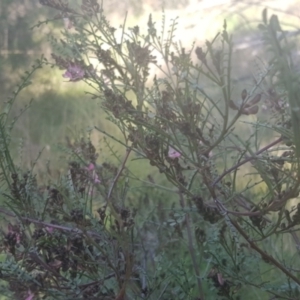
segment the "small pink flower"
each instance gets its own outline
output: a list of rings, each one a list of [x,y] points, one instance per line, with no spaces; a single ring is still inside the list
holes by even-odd
[[[45,228],[48,233],[51,234],[53,233],[54,229],[53,227],[46,226]]]
[[[74,82],[78,81],[84,78],[85,74],[85,72],[82,68],[82,67],[75,63],[70,63],[69,67],[63,75],[64,78],[69,78],[70,80],[68,81]]]
[[[171,147],[169,145],[168,157],[172,159],[178,158],[181,157],[181,153],[180,153]]]
[[[93,163],[92,164],[91,162],[87,168],[88,171],[90,171],[94,170],[95,167]]]
[[[96,183],[96,184],[101,182],[97,174],[95,172],[93,176],[94,183]]]
[[[34,296],[34,294],[29,290],[28,289],[28,293],[26,298],[24,299],[27,300],[33,300]]]
[[[95,165],[92,163],[90,163],[88,167],[85,169],[92,173],[92,176],[91,176],[94,183],[96,183],[96,184],[101,182],[98,176],[95,171]]]

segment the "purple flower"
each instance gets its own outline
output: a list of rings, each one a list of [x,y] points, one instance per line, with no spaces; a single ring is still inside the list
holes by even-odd
[[[28,290],[28,292],[27,296],[25,300],[33,300],[34,296],[34,294],[30,291],[32,290]]]
[[[86,166],[86,170],[88,170],[91,174],[91,178],[93,182],[97,184],[97,183],[101,183],[101,181],[95,171],[95,165],[92,163],[91,162],[87,168]]]
[[[94,174],[94,178],[93,176],[94,183],[101,183],[101,182],[97,174],[95,172]]]
[[[181,153],[180,153],[171,147],[169,146],[168,154],[169,158],[173,159],[181,157]]]
[[[93,171],[95,168],[94,164],[92,163],[91,162],[87,168],[88,171]]]
[[[46,228],[45,228],[48,233],[51,234],[53,233],[54,229],[53,227],[46,226]]]
[[[74,82],[78,81],[84,78],[85,74],[85,72],[80,65],[79,65],[75,63],[70,63],[69,67],[63,75],[64,78],[69,78],[70,80],[68,81]]]

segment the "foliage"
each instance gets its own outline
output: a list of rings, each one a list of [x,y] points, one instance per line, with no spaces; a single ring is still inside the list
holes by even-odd
[[[251,90],[233,86],[232,77],[233,44],[225,22],[221,33],[206,43],[205,49],[197,46],[187,50],[175,41],[176,20],[166,29],[164,16],[160,31],[150,15],[147,24],[147,31],[144,35],[138,25],[126,31],[126,21],[120,29],[112,28],[101,7],[95,0],[84,0],[79,8],[58,0],[40,0],[41,3],[58,11],[57,19],[64,19],[65,29],[59,38],[52,37],[53,63],[41,58],[32,71],[46,64],[57,66],[73,85],[82,80],[94,91],[86,93],[95,99],[99,99],[108,121],[114,123],[124,138],[120,140],[99,128],[94,128],[107,136],[104,142],[120,165],[102,160],[89,138],[68,139],[64,149],[68,163],[68,173],[60,176],[59,180],[43,185],[34,176],[34,167],[24,172],[14,161],[10,152],[11,131],[17,118],[10,124],[9,113],[16,96],[29,82],[30,72],[9,101],[1,115],[0,132],[1,194],[5,202],[0,211],[8,220],[7,230],[2,233],[1,251],[6,255],[1,265],[1,278],[8,282],[8,289],[16,299],[251,299],[268,299],[299,299],[299,264],[295,261],[300,245],[297,233],[300,221],[300,204],[290,205],[298,196],[300,175],[299,171],[300,143],[297,133],[299,121],[299,77],[292,61],[293,52],[291,38],[280,26],[278,19],[273,14],[269,21],[265,10],[261,27],[271,60],[257,77]],[[128,167],[130,161],[146,161],[161,174],[155,177],[138,178]],[[125,151],[123,159],[111,148],[108,137],[123,145]],[[236,127],[243,123],[251,135],[239,136]],[[241,89],[240,101],[233,101],[234,89]],[[260,136],[260,129],[268,128],[269,140]],[[266,91],[261,90],[261,85],[269,79],[270,85]],[[263,121],[262,110],[269,115],[268,121]],[[214,89],[205,88],[204,82],[210,82]],[[244,166],[251,162],[251,172]],[[290,250],[284,246],[288,243],[294,247]],[[139,182],[148,186],[135,186]]]

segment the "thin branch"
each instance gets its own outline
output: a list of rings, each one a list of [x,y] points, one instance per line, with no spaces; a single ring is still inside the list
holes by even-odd
[[[188,244],[189,250],[193,263],[194,270],[196,275],[198,287],[201,298],[201,300],[205,300],[204,295],[201,278],[200,277],[200,273],[197,261],[193,244],[193,239],[191,231],[191,222],[189,213],[186,213],[185,217],[186,223],[187,234],[188,240]],[[181,192],[179,192],[180,202],[182,207],[184,208],[185,204],[185,202],[183,196]]]
[[[107,197],[107,205],[110,199],[114,188],[118,180],[121,175],[123,170],[124,170],[125,165],[131,152],[132,148],[127,148],[126,150],[126,154],[122,163],[121,167],[119,168],[118,172],[115,177],[110,187]]]
[[[230,168],[222,173],[212,184],[212,188],[213,187],[225,177],[225,176],[233,171],[239,167],[256,158],[256,156],[264,152],[270,148],[283,141],[282,137],[281,137],[261,149],[254,154],[254,156],[248,157],[239,163]]]
[[[1,208],[0,209],[0,213],[2,213],[6,215],[14,218],[18,218],[22,220],[23,221],[32,223],[44,226],[44,227],[48,227],[59,230],[64,231],[73,232],[79,234],[86,234],[90,236],[99,237],[97,238],[102,238],[103,236],[93,231],[86,231],[86,232],[80,229],[75,227],[71,227],[54,224],[42,221],[27,217],[20,217],[15,214],[12,212],[5,210],[7,209]]]
[[[231,222],[239,233],[243,236],[245,240],[249,243],[250,247],[260,254],[263,260],[273,265],[279,269],[286,275],[293,280],[299,285],[300,285],[300,279],[295,276],[290,272],[282,265],[279,262],[266,252],[259,248],[251,239],[246,233],[239,225],[237,222],[229,217]]]

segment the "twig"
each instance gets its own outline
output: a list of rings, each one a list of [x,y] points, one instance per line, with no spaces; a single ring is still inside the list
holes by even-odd
[[[2,213],[8,216],[15,218],[19,218],[23,221],[25,221],[36,224],[64,231],[74,232],[78,234],[86,234],[90,236],[99,237],[97,238],[102,238],[102,235],[99,234],[93,231],[86,231],[86,232],[78,228],[70,227],[59,225],[54,224],[42,221],[27,217],[20,217],[16,215],[12,212],[5,210],[7,209],[1,208],[0,209],[0,213]]]
[[[29,255],[32,260],[43,268],[51,273],[61,280],[66,281],[70,281],[55,270],[55,269],[50,266],[45,262],[40,257],[36,252],[29,252]]]
[[[253,249],[260,254],[263,260],[270,263],[279,269],[286,275],[290,278],[294,280],[299,286],[300,284],[300,279],[299,279],[290,272],[282,265],[275,259],[273,257],[262,250],[253,242],[239,225],[237,222],[229,217],[231,222],[236,229],[244,238],[249,244],[251,247]]]
[[[230,168],[222,173],[212,184],[212,188],[213,187],[225,177],[225,176],[233,171],[239,167],[252,160],[256,158],[256,156],[262,153],[272,147],[279,143],[283,140],[281,136],[280,138],[279,138],[261,149],[254,154],[253,156],[249,157],[248,157],[239,163]]]
[[[187,233],[188,240],[188,244],[189,250],[193,263],[194,270],[196,275],[198,287],[201,298],[201,300],[204,300],[204,294],[201,281],[199,268],[197,262],[193,244],[193,240],[191,230],[191,224],[189,212],[188,214],[187,212],[185,216]],[[182,207],[186,206],[185,205],[183,196],[181,192],[179,192],[180,202]]]
[[[126,150],[126,154],[123,161],[121,166],[118,171],[109,189],[109,191],[107,195],[107,199],[106,208],[108,204],[112,194],[114,188],[120,176],[121,175],[126,163],[131,152],[132,148],[127,148]]]
[[[104,281],[112,278],[115,277],[115,273],[110,273],[112,274],[109,274],[103,278],[104,279],[94,281],[84,284],[78,285],[83,288],[87,288],[92,285],[99,284],[101,283],[102,285]]]

